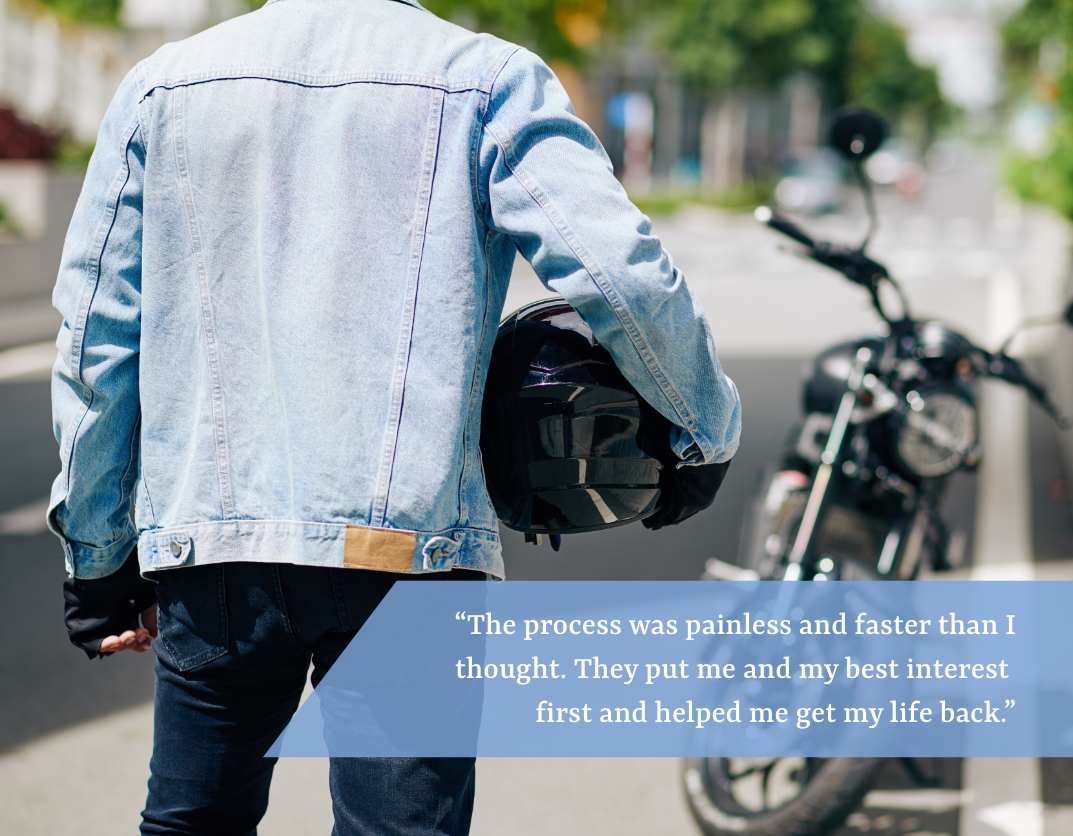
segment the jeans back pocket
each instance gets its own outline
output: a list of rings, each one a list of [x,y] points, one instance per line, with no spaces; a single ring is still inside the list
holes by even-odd
[[[174,569],[156,573],[158,605],[158,637],[153,643],[158,659],[165,665],[184,672],[206,664],[228,654],[228,629],[224,564]]]

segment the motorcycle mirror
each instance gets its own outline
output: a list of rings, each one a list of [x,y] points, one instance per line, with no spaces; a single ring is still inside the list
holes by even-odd
[[[859,163],[876,152],[888,135],[888,129],[886,123],[874,113],[866,109],[857,107],[845,107],[836,114],[831,130],[831,142],[847,159]]]

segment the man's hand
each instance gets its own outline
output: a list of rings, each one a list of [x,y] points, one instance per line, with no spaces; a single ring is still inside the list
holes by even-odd
[[[155,584],[141,577],[136,548],[120,568],[112,574],[98,579],[69,578],[64,582],[65,622],[72,643],[84,650],[90,659],[124,650],[144,651],[157,634],[157,614]]]
[[[157,604],[154,603],[151,607],[140,614],[142,625],[135,630],[127,630],[119,635],[108,636],[101,641],[100,648],[100,654],[130,650],[141,653],[150,648],[152,639],[156,638],[158,634],[157,623]]]

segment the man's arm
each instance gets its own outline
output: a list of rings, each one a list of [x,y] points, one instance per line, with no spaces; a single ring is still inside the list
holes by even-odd
[[[651,231],[651,223],[631,202],[614,176],[608,159],[594,133],[575,116],[567,95],[549,67],[522,48],[507,61],[493,84],[480,149],[480,193],[489,227],[510,237],[547,287],[560,294],[577,309],[641,396],[675,425],[671,440],[673,450],[687,465],[729,461],[736,450],[740,431],[740,404],[734,384],[722,373],[706,318],[682,275]]]
[[[52,378],[54,431],[60,447],[61,472],[54,483],[48,515],[49,526],[63,543],[69,574],[77,579],[96,579],[119,571],[136,545],[136,531],[130,519],[131,497],[138,472],[139,379],[138,375],[141,299],[142,196],[145,153],[140,130],[135,69],[123,81],[104,119],[65,243],[53,303],[64,319],[57,341],[58,355]]]

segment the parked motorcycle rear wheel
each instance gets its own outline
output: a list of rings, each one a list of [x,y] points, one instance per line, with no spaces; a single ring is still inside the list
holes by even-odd
[[[729,758],[686,759],[683,763],[682,781],[690,811],[706,836],[821,836],[837,829],[860,803],[872,785],[883,759]]]

